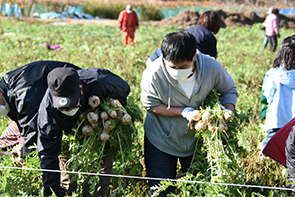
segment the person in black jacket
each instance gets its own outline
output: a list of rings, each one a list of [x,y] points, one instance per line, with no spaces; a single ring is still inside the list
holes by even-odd
[[[8,116],[12,120],[16,122],[17,126],[20,130],[20,136],[22,137],[23,145],[21,144],[15,146],[12,152],[23,158],[30,152],[29,146],[30,146],[37,142],[37,113],[42,99],[48,86],[47,83],[47,76],[50,71],[55,68],[60,67],[70,67],[76,70],[80,68],[70,63],[65,62],[53,61],[36,61],[23,66],[15,70],[9,72],[3,76],[0,82],[0,116]]]
[[[99,68],[96,68],[77,70],[69,68],[57,68],[48,73],[48,88],[39,107],[37,122],[38,126],[38,139],[37,144],[39,157],[41,162],[41,168],[44,169],[59,170],[59,166],[58,157],[61,153],[61,141],[63,133],[66,134],[70,133],[79,119],[79,114],[85,112],[89,109],[88,102],[87,103],[89,97],[95,95],[101,99],[109,97],[118,99],[123,106],[126,106],[127,102],[127,97],[130,91],[130,87],[127,82],[118,76],[107,70]],[[52,195],[51,188],[57,196],[65,196],[65,190],[60,187],[60,173],[43,171],[43,184],[46,195]],[[95,196],[105,196],[108,191],[108,185],[103,185],[95,192]],[[100,177],[106,179],[110,179],[110,177]]]
[[[197,46],[198,50],[204,54],[208,54],[216,59],[217,57],[217,40],[214,35],[218,33],[220,29],[221,20],[217,12],[213,11],[214,10],[210,10],[205,12],[200,16],[196,25],[188,28],[185,30],[193,34],[197,42]]]
[[[217,12],[213,10],[210,10],[203,13],[202,14],[199,18],[197,22],[197,25],[185,29],[185,31],[187,31],[194,35],[195,38],[197,43],[197,48],[201,53],[209,55],[212,57],[217,58],[217,40],[214,35],[218,33],[220,29],[221,23],[220,17],[219,16]],[[148,64],[156,59],[161,56],[161,49],[159,48],[148,58],[147,63]]]

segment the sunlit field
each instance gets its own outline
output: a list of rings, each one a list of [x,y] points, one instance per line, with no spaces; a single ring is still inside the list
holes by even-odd
[[[229,27],[220,30],[216,37],[218,41],[218,54],[217,58],[234,79],[239,95],[235,112],[236,116],[233,128],[233,133],[228,133],[228,140],[232,147],[228,150],[228,144],[224,143],[226,152],[221,154],[230,156],[230,162],[224,160],[222,168],[214,167],[216,173],[225,173],[213,180],[209,168],[211,160],[206,155],[206,146],[197,145],[195,159],[203,162],[194,164],[194,175],[179,175],[184,181],[191,180],[195,183],[181,182],[175,183],[177,190],[176,196],[291,196],[290,192],[278,189],[288,187],[286,176],[282,175],[283,166],[269,158],[260,159],[256,146],[267,136],[262,131],[264,120],[259,117],[262,106],[260,102],[262,81],[265,74],[271,67],[275,53],[262,49],[264,33],[261,29],[261,24],[255,24],[252,28],[236,27]],[[85,69],[96,67],[108,69],[120,76],[130,84],[133,101],[144,113],[146,113],[140,102],[140,83],[142,74],[146,66],[146,60],[155,50],[161,46],[161,41],[167,33],[180,29],[180,27],[159,27],[152,23],[143,23],[136,31],[134,46],[124,48],[122,45],[121,34],[118,27],[114,26],[82,25],[53,25],[49,23],[33,21],[25,21],[8,18],[0,18],[0,77],[12,70],[34,61],[45,60],[55,60],[69,62]],[[143,158],[143,138],[144,134],[142,122],[138,121],[135,125],[137,131],[138,141],[129,143],[134,149],[129,159],[118,157],[114,163],[114,175],[136,176],[138,178],[113,177],[109,196],[147,196],[148,189],[146,180],[139,178],[145,176],[145,170]],[[4,167],[13,167],[12,158],[5,156],[0,156],[0,169],[1,177],[0,192],[1,196],[42,196],[42,173],[38,171],[32,171],[13,169]],[[34,152],[27,161],[27,168],[40,169],[38,158]],[[294,34],[294,30],[287,30],[282,27],[278,44],[287,36]],[[7,117],[0,117],[0,134],[6,127],[10,121]],[[62,50],[50,50],[39,43],[48,43],[52,45],[62,45]],[[173,183],[165,182],[158,190]],[[210,182],[221,183],[226,185],[219,185],[209,184]],[[276,187],[276,189],[263,188],[262,186]],[[74,196],[81,196],[80,192],[72,194]],[[80,171],[85,172],[82,165]],[[83,183],[78,181],[82,188]],[[262,187],[250,187],[250,185]],[[237,184],[232,186],[226,184]],[[85,153],[83,157],[88,157]]]

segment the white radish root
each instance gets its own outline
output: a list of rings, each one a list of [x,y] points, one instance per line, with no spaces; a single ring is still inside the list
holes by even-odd
[[[120,109],[116,111],[117,113],[117,117],[120,119],[122,119],[125,114],[127,114],[127,112],[125,110],[121,109]]]
[[[86,117],[90,124],[91,123],[97,123],[99,119],[99,117],[97,113],[95,112],[91,112],[93,111],[89,112],[88,112],[86,116]]]
[[[108,115],[107,112],[103,111],[102,113],[101,111],[100,117],[103,121],[108,119]]]
[[[198,132],[203,130],[207,128],[207,123],[205,121],[201,120],[195,124],[195,131]]]
[[[199,121],[202,117],[201,111],[199,110],[194,110],[192,114],[192,120],[197,121]]]
[[[82,127],[82,131],[85,136],[89,136],[94,133],[94,131],[92,127],[90,126],[92,125],[85,125]]]
[[[119,107],[120,106],[120,102],[118,100],[114,99],[113,99],[109,101],[112,106],[115,107]]]
[[[205,123],[209,123],[212,115],[213,114],[209,111],[205,111],[202,115],[202,119]]]
[[[218,131],[221,131],[226,132],[228,130],[228,126],[224,120],[223,119],[219,119],[218,122]]]
[[[216,132],[217,131],[216,122],[214,121],[212,121],[208,123],[208,130],[212,133]]]
[[[79,119],[82,120],[85,118],[85,113],[84,112],[79,115]]]
[[[94,95],[92,96],[90,96],[88,100],[88,105],[93,108],[95,108],[99,106],[100,102],[100,100],[98,96]]]
[[[109,119],[103,122],[103,124],[104,130],[108,131],[112,131],[110,130],[114,129],[115,125],[115,121],[111,119]]]
[[[123,115],[122,119],[122,123],[125,125],[130,124],[132,120],[132,117],[128,114],[127,113]]]
[[[109,109],[107,112],[110,117],[112,118],[116,118],[117,116],[117,112],[115,110]]]
[[[108,131],[104,129],[104,131],[103,129],[100,135],[100,140],[103,141],[108,141],[110,137],[109,132]]]

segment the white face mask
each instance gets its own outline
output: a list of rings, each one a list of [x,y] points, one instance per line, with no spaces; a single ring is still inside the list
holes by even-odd
[[[0,116],[5,116],[9,113],[10,109],[8,104],[5,100],[3,96],[3,98],[5,103],[5,107],[4,105],[0,105]]]
[[[192,63],[190,68],[186,69],[176,69],[172,68],[166,64],[166,67],[167,71],[172,78],[179,81],[185,81],[188,77],[188,76],[192,74],[194,59],[193,57]]]
[[[78,112],[79,108],[80,107],[76,107],[74,108],[73,108],[69,111],[63,110],[59,110],[60,112],[68,116],[73,116]]]
[[[128,15],[129,14],[132,13],[132,10],[127,10]]]

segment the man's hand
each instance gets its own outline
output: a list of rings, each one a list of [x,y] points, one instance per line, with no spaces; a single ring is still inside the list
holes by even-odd
[[[13,164],[16,166],[22,166],[24,163],[24,161],[21,157],[21,152],[23,145],[18,144],[18,145],[15,146],[12,151],[12,156],[14,159]]]
[[[195,109],[191,107],[185,107],[182,112],[181,115],[185,118],[190,122],[192,119],[193,112]]]
[[[224,116],[225,120],[229,121],[233,120],[235,116],[233,111],[231,111],[233,110],[225,107],[226,106],[220,105],[220,108],[225,111],[224,114]]]
[[[15,146],[14,147],[12,151],[13,158],[14,157],[19,157],[20,159],[21,155],[21,151],[23,146],[19,144]]]

